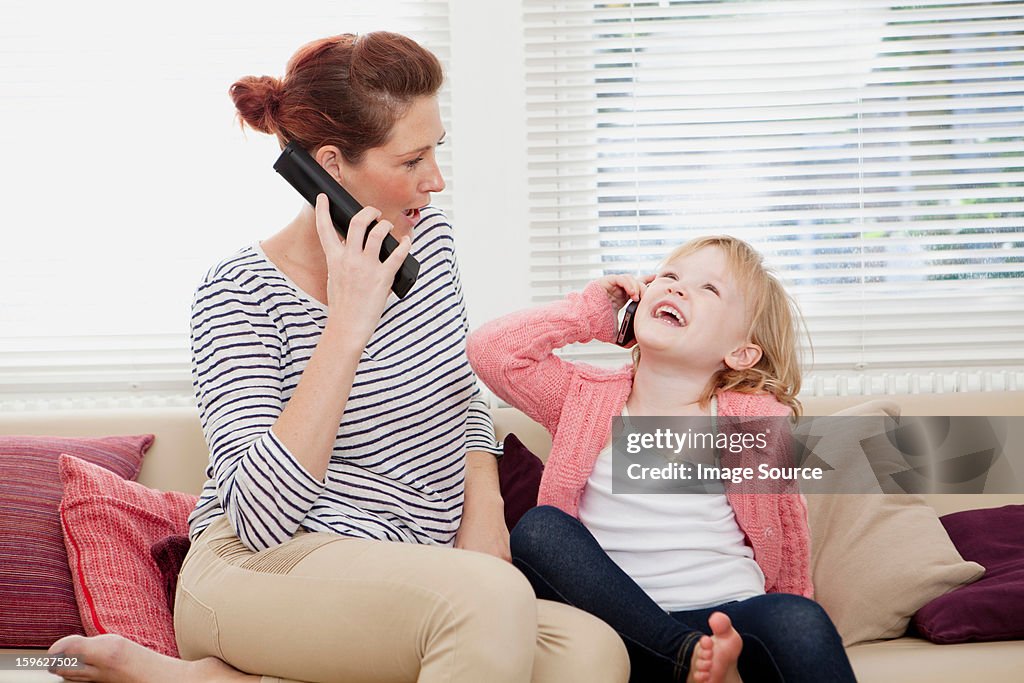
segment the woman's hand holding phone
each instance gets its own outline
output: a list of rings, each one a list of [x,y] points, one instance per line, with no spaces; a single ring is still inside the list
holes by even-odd
[[[320,193],[317,197],[315,208],[317,233],[327,261],[328,276],[327,291],[329,317],[344,316],[345,327],[349,334],[355,335],[365,347],[376,328],[387,301],[395,276],[411,249],[411,239],[408,235],[399,240],[399,245],[383,263],[379,259],[380,248],[384,238],[394,226],[388,221],[381,219],[366,235],[367,226],[374,220],[380,218],[380,211],[372,207],[365,207],[352,218],[348,228],[347,239],[342,239],[334,227],[330,214],[326,195]]]

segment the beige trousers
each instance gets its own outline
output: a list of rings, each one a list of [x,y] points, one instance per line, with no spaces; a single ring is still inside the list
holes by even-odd
[[[572,607],[535,598],[528,581],[511,565],[485,554],[446,548],[346,538],[324,533],[301,533],[277,547],[254,554],[239,541],[224,516],[210,525],[192,546],[180,573],[175,608],[175,630],[182,659],[191,660],[213,655],[241,671],[263,677],[264,683],[402,683],[406,682],[489,683],[573,683],[626,682],[629,671],[628,655],[619,636],[601,620]]]

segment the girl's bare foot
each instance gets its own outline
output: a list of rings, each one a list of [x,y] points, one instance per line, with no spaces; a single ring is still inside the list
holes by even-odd
[[[49,648],[48,655],[60,654],[77,657],[85,666],[81,668],[51,670],[68,681],[84,681],[102,683],[181,683],[185,681],[201,683],[258,683],[261,677],[248,675],[234,669],[220,660],[212,657],[194,661],[175,659],[148,649],[119,635],[107,634],[92,637],[68,636],[57,641]]]
[[[734,629],[728,616],[720,612],[715,612],[708,618],[713,635],[702,637],[695,648],[692,657],[687,683],[742,683],[737,666],[738,658],[742,649],[742,639],[738,632]]]

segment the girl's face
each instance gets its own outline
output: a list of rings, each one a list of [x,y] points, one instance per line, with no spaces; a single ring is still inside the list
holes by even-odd
[[[436,97],[421,97],[413,101],[405,115],[396,121],[385,145],[367,150],[358,164],[341,163],[341,183],[360,204],[380,209],[383,218],[393,223],[400,234],[407,233],[419,220],[419,210],[430,202],[430,193],[442,191],[446,186],[435,157],[436,148],[443,143],[445,134]]]
[[[674,364],[682,364],[686,368],[710,374],[722,369],[724,365],[750,367],[760,358],[760,349],[747,341],[748,327],[746,305],[742,290],[730,270],[725,253],[717,247],[705,247],[693,253],[667,262],[648,286],[639,304],[634,324],[638,344],[644,359],[659,357]]]

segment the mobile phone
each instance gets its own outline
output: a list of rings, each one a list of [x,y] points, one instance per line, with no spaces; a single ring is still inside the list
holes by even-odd
[[[621,322],[616,340],[616,344],[625,347],[635,341],[634,324],[634,319],[639,301],[630,301],[628,305],[625,307],[623,317]]]
[[[300,146],[290,141],[274,164],[274,169],[292,185],[313,206],[319,193],[327,195],[331,218],[337,232],[345,239],[350,221],[363,207]],[[403,298],[409,292],[416,280],[420,267],[419,262],[408,254],[395,276],[392,289],[398,297]],[[393,236],[389,234],[384,237],[378,258],[383,263],[399,244]],[[364,239],[364,245],[371,229],[377,224],[376,220],[368,225]]]

